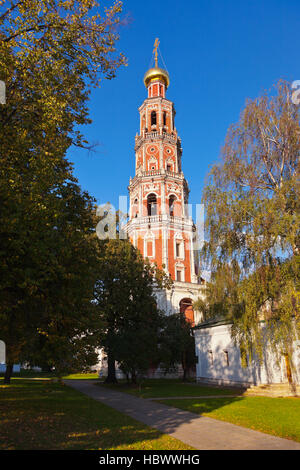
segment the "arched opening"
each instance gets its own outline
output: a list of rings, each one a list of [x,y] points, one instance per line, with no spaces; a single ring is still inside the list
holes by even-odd
[[[138,216],[138,200],[136,197],[133,203],[133,209],[132,207],[133,213],[133,217],[137,218]]]
[[[151,114],[151,127],[154,126],[156,126],[157,122],[157,118],[156,111],[152,111]]]
[[[166,126],[166,122],[167,116],[166,112],[163,112],[163,126],[165,127]]]
[[[175,206],[176,196],[172,195],[169,198],[169,214],[172,218],[174,215],[174,210]]]
[[[184,313],[185,315],[186,320],[190,322],[193,327],[194,325],[194,317],[193,304],[192,299],[186,298],[185,298],[181,300],[179,304],[180,309],[180,313]]]
[[[147,198],[147,212],[148,216],[152,216],[157,214],[157,199],[155,194],[149,194]]]

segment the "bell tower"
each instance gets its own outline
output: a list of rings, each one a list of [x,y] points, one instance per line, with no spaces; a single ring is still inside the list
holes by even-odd
[[[193,324],[201,319],[193,311],[192,304],[201,294],[202,287],[199,278],[194,254],[195,226],[187,211],[189,188],[183,173],[181,164],[182,152],[181,141],[175,126],[175,111],[174,104],[166,98],[166,92],[170,84],[169,75],[167,71],[159,67],[157,55],[159,42],[157,38],[154,47],[155,66],[147,71],[144,76],[144,83],[147,90],[147,97],[139,108],[140,120],[139,132],[135,139],[135,177],[131,178],[129,186],[130,202],[129,220],[125,228],[133,245],[139,249],[145,258],[157,262],[158,266],[170,274],[174,282],[173,290],[164,292],[157,291],[158,306],[168,314],[183,311]]]

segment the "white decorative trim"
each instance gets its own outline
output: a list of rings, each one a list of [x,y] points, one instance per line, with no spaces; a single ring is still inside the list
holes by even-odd
[[[152,232],[147,232],[144,236],[144,257],[153,258],[155,258],[155,252],[155,234]],[[149,241],[153,242],[152,243],[152,256],[148,255],[148,249],[147,251]]]
[[[185,259],[185,241],[182,235],[182,233],[178,232],[176,232],[174,236],[173,245],[174,255],[174,259],[178,259],[183,260]],[[177,242],[180,241],[180,254],[177,258],[176,251],[176,242]]]
[[[157,191],[159,190],[159,184],[149,183],[145,183],[143,187],[144,194],[146,194],[143,199],[147,199],[148,195],[153,193],[154,194],[158,197],[160,197],[160,196]]]
[[[157,159],[157,158],[153,156],[148,160],[148,171],[155,170],[159,169],[157,167],[158,164]],[[152,166],[155,166],[155,168],[150,167]]]

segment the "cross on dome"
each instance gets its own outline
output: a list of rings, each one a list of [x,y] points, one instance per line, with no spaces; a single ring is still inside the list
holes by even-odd
[[[156,38],[154,43],[154,47],[153,51],[155,62],[155,67],[150,68],[145,74],[144,77],[144,83],[146,87],[147,88],[152,81],[157,80],[162,80],[165,85],[167,89],[171,81],[170,80],[169,75],[167,71],[159,67],[158,66],[158,49],[160,42],[158,38]]]

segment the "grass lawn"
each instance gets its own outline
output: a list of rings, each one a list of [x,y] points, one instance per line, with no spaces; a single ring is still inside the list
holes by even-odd
[[[47,380],[40,380],[24,379],[20,378],[12,379],[11,385],[5,386],[0,380],[0,449],[104,449],[133,450],[143,449],[179,450],[192,448],[177,440],[145,425],[72,389],[65,385],[60,385]]]
[[[55,379],[56,377],[55,373],[53,372],[39,372],[29,369],[21,369],[21,371],[19,372],[14,372],[12,377],[15,378],[41,378],[45,379],[47,378],[51,378]],[[64,375],[63,378],[66,379],[99,379],[99,377],[97,373],[76,373],[74,374]],[[0,377],[4,377],[4,373],[0,373]]]
[[[161,403],[195,413],[225,421],[277,436],[292,439],[300,442],[300,398],[280,398],[258,397],[243,397],[231,398],[227,398],[207,399],[160,400]]]
[[[175,379],[147,379],[142,384],[141,393],[138,386],[128,385],[127,382],[121,381],[117,384],[111,385],[102,385],[117,391],[125,392],[134,395],[144,398],[167,397],[181,397],[185,396],[190,397],[218,395],[233,395],[241,393],[241,389],[235,388],[224,388],[204,386],[192,382],[190,383],[183,383],[182,381]]]

